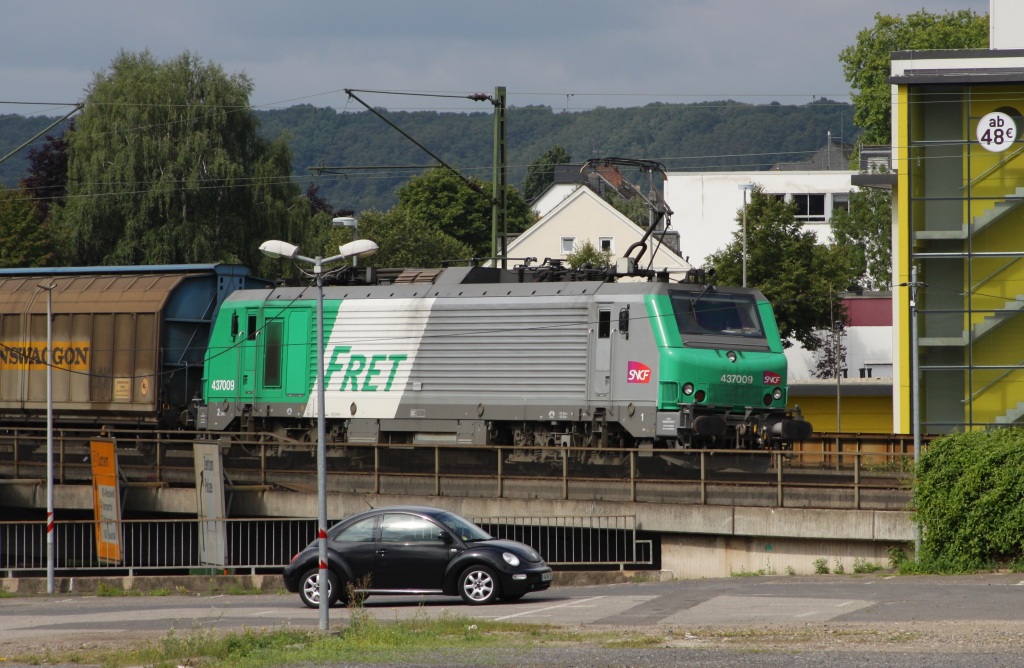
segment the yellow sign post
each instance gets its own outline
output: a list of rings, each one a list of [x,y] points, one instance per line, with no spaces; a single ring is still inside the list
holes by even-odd
[[[96,546],[98,559],[107,562],[120,563],[122,559],[120,526],[121,514],[115,441],[111,440],[92,440],[90,444],[93,479],[94,510],[96,523]]]

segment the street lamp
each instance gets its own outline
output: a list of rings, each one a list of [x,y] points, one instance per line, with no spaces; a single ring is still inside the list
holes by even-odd
[[[329,627],[329,617],[327,533],[326,478],[326,452],[324,340],[323,293],[323,265],[350,257],[369,256],[378,250],[377,244],[370,240],[357,240],[339,247],[339,254],[326,258],[319,256],[312,258],[299,255],[297,246],[283,241],[269,239],[258,248],[266,255],[273,258],[281,257],[306,262],[313,265],[317,291],[317,479],[319,566],[318,582],[319,594],[319,629],[326,632]]]
[[[353,241],[358,240],[358,219],[351,217],[336,217],[332,219],[334,226],[338,226],[353,227]],[[358,263],[358,256],[353,257],[353,262],[352,266],[356,267]]]
[[[47,404],[47,443],[46,447],[47,471],[46,487],[47,509],[46,541],[47,565],[47,593],[54,594],[55,586],[55,551],[54,520],[54,481],[53,468],[54,464],[53,421],[53,340],[52,325],[53,321],[52,290],[57,286],[51,280],[37,285],[47,292],[46,388]]]
[[[750,183],[740,184],[737,187],[743,190],[742,236],[742,287],[747,287],[747,194],[749,190],[753,188],[755,184]]]

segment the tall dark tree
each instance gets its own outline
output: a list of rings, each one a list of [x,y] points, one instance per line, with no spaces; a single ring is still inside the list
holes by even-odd
[[[847,253],[841,248],[818,244],[814,233],[803,229],[802,223],[795,218],[796,206],[766,193],[760,185],[752,189],[747,212],[747,286],[759,288],[772,304],[783,339],[795,338],[809,350],[815,351],[822,344],[817,334],[818,330],[831,327],[835,319],[844,317],[844,309],[837,293],[846,290],[855,274]],[[743,234],[741,209],[736,216],[737,228],[729,245],[709,256],[709,264],[715,269],[717,283],[738,286],[742,284]]]
[[[257,134],[257,121],[248,103],[253,84],[244,74],[228,75],[218,66],[189,53],[160,63],[148,52],[136,54],[121,51],[106,72],[98,73],[89,87],[84,108],[69,139],[67,203],[54,218],[66,262],[87,265],[235,261],[258,269],[266,261],[257,249],[262,241],[277,237],[302,245],[308,228],[308,208],[295,206],[300,192],[291,179],[291,153],[283,139],[268,143]]]
[[[63,132],[55,137],[48,134],[41,148],[34,148],[29,151],[29,162],[28,175],[20,181],[21,188],[33,199],[40,215],[40,220],[44,221],[48,220],[51,207],[59,207],[63,205],[66,194],[68,171],[68,135],[74,131],[74,120],[73,118]]]
[[[568,164],[572,162],[572,158],[568,151],[561,145],[555,145],[546,151],[540,156],[528,167],[523,186],[523,197],[528,201],[532,201],[542,194],[554,181],[554,166],[561,164]]]

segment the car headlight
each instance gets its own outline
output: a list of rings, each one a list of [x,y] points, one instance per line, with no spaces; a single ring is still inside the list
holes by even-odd
[[[519,566],[520,560],[518,556],[510,552],[505,552],[501,555],[505,562],[514,567]]]

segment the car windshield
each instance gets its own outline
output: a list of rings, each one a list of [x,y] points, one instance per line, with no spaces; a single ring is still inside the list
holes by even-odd
[[[463,541],[476,541],[491,540],[492,536],[468,520],[456,514],[446,512],[435,516],[439,521]]]

